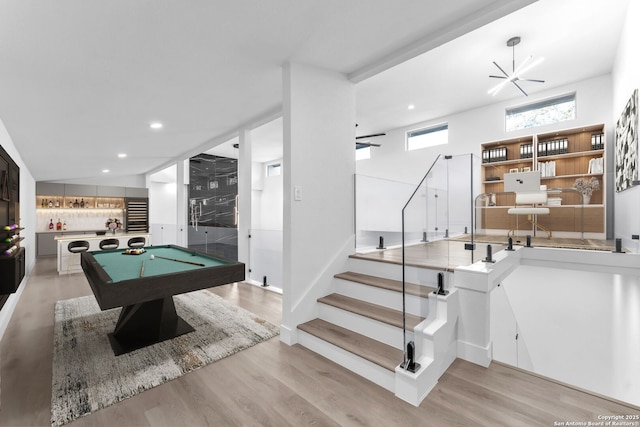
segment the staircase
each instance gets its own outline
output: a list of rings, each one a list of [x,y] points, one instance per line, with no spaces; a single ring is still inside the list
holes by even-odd
[[[455,358],[455,339],[451,342],[451,336],[455,335],[455,319],[443,320],[443,316],[457,315],[457,302],[455,311],[447,308],[449,297],[438,296],[434,294],[438,271],[413,268],[406,275],[423,284],[405,283],[405,296],[407,341],[415,341],[417,360],[423,366],[415,375],[398,368],[404,357],[403,346],[402,280],[402,266],[366,260],[350,259],[349,268],[355,270],[336,274],[333,280],[334,292],[317,300],[318,317],[298,326],[298,343],[326,357],[388,390],[412,404],[418,405],[435,384],[440,376]],[[366,271],[371,275],[355,271]]]

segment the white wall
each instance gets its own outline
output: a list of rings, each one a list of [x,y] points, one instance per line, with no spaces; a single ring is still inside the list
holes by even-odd
[[[611,120],[615,125],[634,89],[640,88],[640,57],[638,53],[638,43],[640,39],[640,27],[638,23],[640,19],[640,4],[636,1],[630,1],[617,53],[613,71],[613,103]],[[631,188],[619,193],[615,193],[614,199],[615,205],[615,238],[623,238],[623,246],[636,252],[640,252],[640,241],[631,239],[631,234],[640,234],[640,218],[637,214],[631,215],[640,211],[640,188]]]
[[[635,404],[640,404],[640,342],[637,338],[640,331],[640,276],[631,274],[619,274],[603,271],[586,271],[523,265],[502,281],[501,286],[492,291],[491,314],[493,349],[493,359],[591,391]],[[495,326],[510,329],[511,333],[503,336],[495,334]],[[504,291],[504,296],[500,302],[493,295]],[[515,331],[520,335],[515,340]],[[575,296],[580,295],[579,304]]]
[[[177,186],[175,182],[171,183],[155,182],[151,181],[149,189],[149,213],[150,231],[152,234],[152,244],[156,245],[165,244],[173,244],[177,243]]]
[[[261,163],[260,173],[263,173],[262,184],[262,191],[254,191],[254,197],[257,201],[260,207],[256,217],[253,218],[253,228],[268,230],[278,230],[282,231],[283,227],[283,175],[273,176],[265,176],[266,163]],[[283,166],[283,173],[285,172]]]
[[[386,136],[376,138],[375,142],[380,143],[382,147],[372,148],[371,159],[361,160],[356,163],[356,173],[360,175],[368,175],[396,181],[418,184],[439,154],[464,154],[471,153],[477,156],[481,155],[480,144],[488,142],[547,132],[559,129],[569,129],[586,125],[603,123],[606,129],[607,147],[607,174],[605,178],[607,190],[607,234],[610,238],[613,234],[613,143],[614,134],[611,116],[612,75],[604,75],[532,95],[528,97],[522,97],[459,113],[431,121],[389,131]],[[540,100],[576,91],[577,108],[577,118],[571,121],[512,132],[505,132],[504,116],[506,108]],[[409,152],[405,151],[405,135],[407,131],[446,122],[449,124],[449,144]],[[480,167],[478,167],[474,179],[476,183],[480,181]]]
[[[256,282],[262,283],[265,276],[267,277],[269,286],[281,290],[283,285],[283,174],[286,170],[281,168],[281,175],[275,176],[266,176],[266,168],[268,164],[279,162],[283,165],[282,158],[264,163],[254,161],[252,169],[252,217],[250,247],[250,273],[248,277]]]
[[[284,205],[283,248],[284,269],[283,274],[283,316],[280,339],[290,344],[297,342],[296,326],[300,323],[315,317],[316,298],[328,293],[333,275],[346,264],[347,256],[353,249],[353,175],[355,171],[355,160],[353,144],[355,137],[355,87],[344,75],[299,64],[286,64],[283,73],[283,127],[284,133],[283,156],[285,168],[283,198]],[[299,189],[299,201],[294,196],[295,188]]]
[[[528,97],[521,97],[425,122],[406,127],[388,131],[386,136],[375,138],[375,143],[380,143],[382,147],[374,147],[371,151],[371,158],[358,161],[356,167],[356,174],[372,176],[398,181],[417,184],[427,171],[439,154],[462,154],[471,153],[480,156],[480,144],[488,142],[560,129],[566,129],[590,124],[603,123],[607,126],[609,141],[611,141],[611,75],[605,75],[532,95]],[[576,91],[577,95],[577,120],[515,132],[505,132],[504,115],[505,108]],[[405,151],[405,132],[445,122],[449,123],[449,144],[409,152]]]

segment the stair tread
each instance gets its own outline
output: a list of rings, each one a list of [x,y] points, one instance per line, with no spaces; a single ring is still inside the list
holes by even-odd
[[[315,319],[303,324],[298,325],[298,329],[306,332],[369,361],[390,371],[395,371],[395,367],[402,362],[404,355],[402,350],[393,347],[344,328],[326,321],[319,319]]]
[[[334,277],[380,288],[398,292],[402,292],[402,281],[393,280],[354,272],[349,271],[337,274]],[[437,288],[409,283],[405,283],[405,293],[411,295],[422,297],[427,297],[429,293],[434,292]]]
[[[318,302],[326,304],[379,321],[399,328],[403,327],[402,320],[403,322],[402,311],[397,310],[367,302],[354,298],[334,293],[318,299]],[[406,329],[412,331],[425,318],[407,313],[405,317],[406,323]]]

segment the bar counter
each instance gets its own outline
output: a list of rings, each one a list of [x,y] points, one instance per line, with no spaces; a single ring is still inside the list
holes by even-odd
[[[54,237],[57,244],[57,264],[58,274],[65,274],[78,273],[82,272],[80,261],[80,254],[70,252],[68,248],[69,244],[74,241],[86,241],[90,244],[88,251],[101,251],[100,242],[107,239],[117,239],[119,248],[127,248],[129,239],[136,237],[143,237],[146,239],[145,246],[151,245],[151,234],[142,232],[118,232],[114,235],[111,231],[107,231],[105,235],[77,234],[70,233]]]

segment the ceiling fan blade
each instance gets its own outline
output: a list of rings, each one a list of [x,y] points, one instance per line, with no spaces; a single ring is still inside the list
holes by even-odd
[[[544,83],[545,81],[546,80],[532,79],[518,79],[521,81],[526,81],[533,82]]]
[[[528,95],[516,82],[517,81],[512,81],[512,82],[525,96],[529,96]]]
[[[369,147],[382,147],[380,146],[382,145],[373,143],[365,142],[356,142],[356,149],[364,148]]]
[[[491,75],[488,77],[493,78],[506,79],[509,77],[501,76]]]
[[[494,60],[493,63],[507,78],[509,78],[509,74],[502,69]]]
[[[376,137],[380,136],[384,136],[387,134],[385,133],[379,133],[375,134],[372,134],[368,135],[358,136],[355,138],[356,140],[361,139]]]

